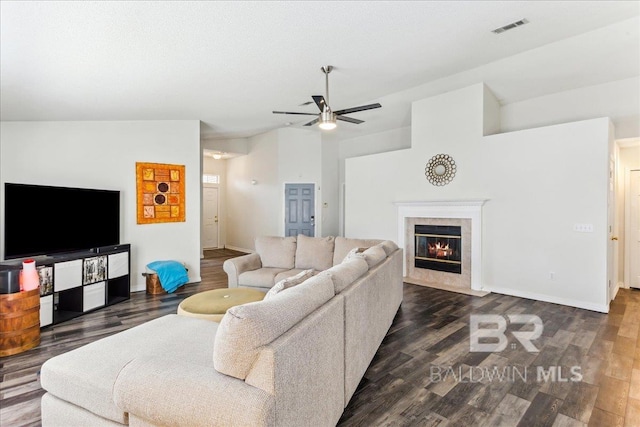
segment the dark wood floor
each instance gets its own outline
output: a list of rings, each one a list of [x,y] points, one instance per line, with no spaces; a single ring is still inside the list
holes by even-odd
[[[446,426],[640,426],[640,291],[620,290],[607,315],[559,305],[495,294],[479,298],[405,284],[404,302],[390,330],[343,415],[341,425],[350,426],[391,425]],[[533,342],[540,351],[531,354],[511,336],[506,350],[498,353],[473,353],[469,351],[469,314],[533,314],[540,317],[544,327],[542,336]],[[537,368],[561,367],[562,375],[555,378],[571,379],[571,367],[578,366],[582,381],[538,381]],[[487,372],[495,374],[496,370],[504,377],[494,376],[491,380]],[[444,373],[447,367],[453,367],[448,376]]]
[[[620,290],[608,315],[552,304],[495,294],[480,298],[406,284],[404,302],[389,332],[340,420],[340,426],[602,426],[640,426],[640,291]],[[171,295],[150,296],[143,292],[132,294],[131,300],[43,330],[41,346],[25,353],[0,359],[0,426],[40,426],[40,398],[43,393],[36,376],[42,363],[50,357],[166,314],[175,313],[178,304],[185,297],[204,290],[226,287],[226,276],[221,267],[224,260],[238,254],[232,250],[207,251],[201,267],[202,283],[188,285]],[[533,341],[540,351],[531,354],[510,335],[507,350],[494,353],[469,352],[470,314],[535,314],[544,322],[543,336]],[[539,367],[548,373],[556,367],[557,379],[571,379],[571,366],[580,368],[581,381],[539,381],[536,374]]]

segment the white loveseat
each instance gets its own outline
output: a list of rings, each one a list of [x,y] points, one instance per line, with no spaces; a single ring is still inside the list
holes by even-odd
[[[375,242],[367,254],[355,254],[308,279],[265,300],[231,308],[219,324],[199,319],[170,314],[50,359],[41,368],[41,384],[47,392],[42,399],[42,421],[44,426],[123,426],[175,425],[190,426],[206,425],[221,426],[331,426],[336,424],[390,326],[402,300],[402,252],[391,242]],[[350,240],[360,248],[364,241]]]

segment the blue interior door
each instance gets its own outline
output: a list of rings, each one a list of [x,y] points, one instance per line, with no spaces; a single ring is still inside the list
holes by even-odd
[[[296,236],[299,234],[303,234],[307,236],[313,237],[315,228],[315,215],[314,211],[315,199],[314,184],[285,184],[285,236]]]

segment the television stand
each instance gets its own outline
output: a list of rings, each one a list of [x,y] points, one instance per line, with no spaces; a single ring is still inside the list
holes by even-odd
[[[35,260],[40,277],[40,328],[57,324],[105,307],[130,299],[130,244],[120,244],[67,253],[28,257]],[[16,268],[21,267],[22,259],[0,262],[0,267]]]

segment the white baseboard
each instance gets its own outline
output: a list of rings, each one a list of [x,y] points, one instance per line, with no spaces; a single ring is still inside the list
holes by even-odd
[[[622,282],[618,282],[613,292],[613,294],[611,298],[611,300],[614,300],[619,290],[624,288],[624,283]]]
[[[255,253],[255,250],[237,247],[236,246],[226,245],[225,248],[241,252],[250,253]]]
[[[579,308],[594,311],[605,313],[609,313],[609,306],[607,305],[596,304],[588,302],[572,300],[524,291],[516,290],[505,288],[483,287],[483,290],[501,294],[536,300]]]
[[[139,283],[131,283],[130,288],[130,292],[146,292],[146,280],[145,282]],[[187,284],[197,283],[201,282],[201,276],[196,276],[198,277],[189,277],[189,281]]]
[[[134,284],[132,283],[130,287],[130,292],[137,292],[146,291],[146,283],[138,283]]]

